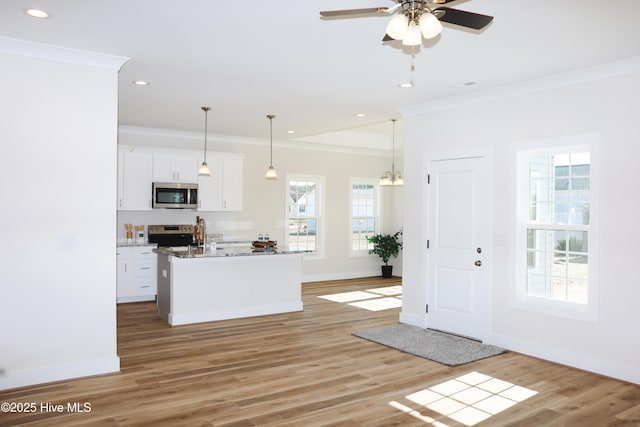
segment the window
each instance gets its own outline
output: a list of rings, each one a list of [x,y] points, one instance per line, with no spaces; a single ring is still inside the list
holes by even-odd
[[[593,219],[594,183],[592,157],[589,146],[550,150],[522,152],[519,156],[519,192],[520,218],[518,246],[519,260],[517,297],[521,301],[585,313],[594,310],[596,284],[594,271],[597,267],[593,250],[595,224]]]
[[[322,254],[323,240],[322,192],[324,184],[324,178],[304,175],[287,175],[287,182],[288,195],[287,218],[288,227],[287,248],[291,250],[313,251],[317,257]]]
[[[350,218],[350,251],[352,255],[366,255],[373,246],[367,241],[367,237],[374,235],[379,223],[379,188],[375,179],[352,178],[350,181],[350,207],[351,211]]]

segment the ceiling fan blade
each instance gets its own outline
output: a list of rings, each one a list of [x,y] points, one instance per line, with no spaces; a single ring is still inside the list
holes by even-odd
[[[382,13],[386,13],[389,7],[375,7],[373,8],[352,9],[344,10],[322,11],[319,14],[323,17],[336,17],[352,15],[367,14],[376,13],[380,14]]]
[[[435,8],[434,11],[443,11],[445,15],[439,17],[440,21],[457,25],[474,29],[479,30],[485,27],[493,20],[492,16],[485,15],[446,7]]]

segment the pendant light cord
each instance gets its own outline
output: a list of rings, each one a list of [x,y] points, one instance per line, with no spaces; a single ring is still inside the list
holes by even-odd
[[[208,112],[210,109],[210,107],[202,107],[202,109],[205,113],[205,136],[204,163],[206,163],[207,147],[207,136]]]
[[[396,119],[391,119],[392,123],[393,123],[392,138],[392,179],[395,179],[395,125]]]
[[[274,166],[273,165],[273,160],[272,162],[273,155],[273,151],[272,147],[273,143],[272,130],[272,121],[275,116],[273,115],[267,115],[270,121],[270,167]]]

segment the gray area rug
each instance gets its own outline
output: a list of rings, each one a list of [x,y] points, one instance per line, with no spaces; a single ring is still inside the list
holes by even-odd
[[[412,325],[400,324],[377,329],[352,332],[353,335],[408,353],[428,359],[449,366],[457,366],[497,355],[506,352],[504,349],[454,335],[427,329],[423,329]]]

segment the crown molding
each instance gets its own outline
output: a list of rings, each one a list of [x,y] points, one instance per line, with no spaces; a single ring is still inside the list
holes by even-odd
[[[5,37],[0,37],[0,53],[2,53],[25,56],[52,61],[77,64],[112,70],[119,71],[123,64],[131,58],[75,49],[22,40]]]
[[[274,147],[302,150],[332,152],[346,154],[359,154],[372,156],[387,157],[390,150],[382,150],[325,144],[301,142],[293,140],[289,141],[279,141],[273,140]],[[149,137],[159,137],[201,143],[204,135],[200,132],[183,131],[167,129],[150,128],[120,125],[118,130],[120,134],[127,135]],[[262,146],[269,145],[269,140],[229,135],[215,134],[208,133],[208,141],[213,143],[217,142],[222,143],[244,145],[257,145]],[[200,149],[200,145],[195,145],[187,147],[179,147],[176,145],[171,148],[179,148]],[[156,146],[154,142],[149,142],[147,146]],[[144,141],[135,145],[147,145]],[[166,145],[162,146],[170,148]]]
[[[490,89],[415,105],[399,111],[404,117],[424,114],[432,112],[452,109],[474,104],[483,103],[542,91],[600,80],[622,75],[640,72],[640,56],[639,56],[559,74],[551,76]]]

